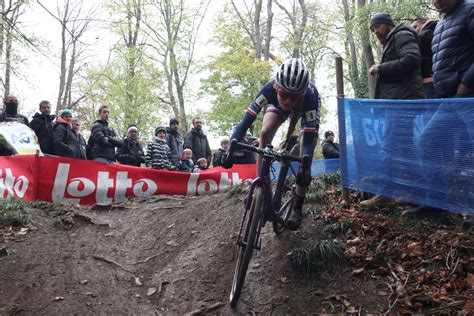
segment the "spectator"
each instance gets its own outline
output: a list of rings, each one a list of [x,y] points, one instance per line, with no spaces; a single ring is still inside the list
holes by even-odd
[[[157,127],[155,130],[155,138],[152,142],[148,144],[146,156],[146,166],[155,169],[162,169],[173,170],[176,168],[172,164],[170,159],[171,155],[170,149],[166,141],[166,136],[167,136],[165,127]]]
[[[127,136],[122,146],[118,149],[116,154],[118,162],[125,165],[129,165],[133,166],[140,167],[142,163],[145,163],[145,155],[143,150],[141,146],[138,141],[138,131],[137,126],[133,125],[128,127]]]
[[[53,130],[55,115],[51,115],[51,105],[49,101],[44,100],[39,103],[39,109],[40,113],[36,113],[30,123],[30,127],[33,129],[35,133],[38,138],[41,150],[45,154],[54,155]]]
[[[213,167],[216,167],[221,166],[222,162],[222,158],[225,153],[226,153],[228,149],[230,144],[229,139],[228,137],[225,137],[220,140],[220,146],[221,146],[216,152],[214,155],[213,160]]]
[[[72,127],[73,131],[75,132],[79,142],[80,155],[79,156],[80,159],[87,159],[86,154],[86,142],[81,133],[80,132],[81,123],[78,117],[71,119]]]
[[[24,116],[18,113],[18,100],[16,96],[11,95],[4,97],[4,107],[3,111],[0,116],[0,122],[18,122],[23,124],[27,126],[29,126],[29,124],[28,119]]]
[[[417,42],[417,35],[414,29],[403,24],[396,27],[390,15],[386,13],[377,13],[371,18],[370,29],[376,36],[383,48],[380,64],[373,65],[369,70],[370,75],[376,76],[376,82],[375,99],[421,99],[425,98],[424,90],[422,84],[420,66],[421,58]],[[415,147],[413,140],[413,126],[416,113],[411,114],[405,110],[401,118],[398,108],[385,109],[385,134],[381,146],[384,155],[384,177],[382,181],[389,178],[391,189],[400,194],[417,194],[409,188],[401,184],[394,183],[393,179],[402,177],[407,167],[406,164],[413,161],[416,156]],[[370,199],[362,202],[361,205],[369,205],[386,200],[382,195],[377,195]],[[381,192],[387,187],[382,184],[379,188]],[[413,144],[407,144],[407,140],[412,140]],[[402,122],[403,128],[398,128]],[[418,169],[413,165],[413,170]]]
[[[417,31],[418,35],[418,44],[420,52],[421,58],[421,73],[423,86],[425,93],[426,99],[431,99],[436,98],[435,91],[433,86],[432,69],[432,55],[431,44],[433,37],[433,33],[437,24],[436,20],[424,18],[419,17],[412,22],[411,26]]]
[[[123,140],[118,137],[114,129],[109,126],[109,117],[110,111],[107,106],[101,106],[99,109],[99,119],[94,122],[91,131],[91,135],[89,139],[88,146],[90,149],[90,157],[87,158],[97,161],[107,163],[115,163],[116,159],[115,152],[115,148],[120,148],[123,144]]]
[[[198,117],[194,117],[192,121],[193,127],[185,136],[184,143],[184,148],[190,148],[193,153],[193,160],[196,164],[199,158],[206,158],[209,164],[211,161],[212,155],[207,137],[202,130],[202,120]]]
[[[473,43],[474,35],[474,2],[465,0],[433,0],[433,4],[442,16],[435,29],[432,43],[433,61],[433,83],[438,98],[461,98],[474,97],[474,47]],[[474,110],[472,103],[465,103],[459,103],[454,107],[443,104],[439,105],[433,116],[422,132],[419,138],[420,157],[423,163],[422,168],[426,188],[435,183],[438,190],[429,192],[425,197],[427,202],[432,199],[448,199],[447,193],[446,180],[442,171],[435,166],[447,163],[452,155],[450,146],[440,146],[439,140],[446,137],[446,126],[466,127],[469,135],[471,146],[474,139],[474,125],[472,121]],[[435,209],[430,207],[421,206],[409,210],[409,213],[418,213]]]
[[[179,132],[179,121],[175,118],[171,118],[169,124],[169,128],[167,128],[167,143],[171,151],[171,162],[175,167],[180,158],[183,154],[183,140]]]
[[[194,163],[192,159],[192,153],[191,149],[187,149],[189,148],[183,150],[183,155],[178,162],[176,166],[177,171],[188,172],[193,172],[194,170]]]
[[[55,147],[54,151],[57,156],[72,158],[80,158],[80,144],[78,138],[76,134],[73,130],[71,124],[72,117],[72,113],[69,109],[65,109],[61,112],[60,116],[56,121],[56,123],[53,129],[53,138]]]
[[[199,172],[207,169],[208,167],[208,162],[206,158],[199,158],[197,164],[195,167],[193,172]]]
[[[333,132],[329,130],[325,132],[324,137],[325,135],[325,140],[323,140],[322,145],[322,152],[325,160],[326,159],[331,159],[338,158],[340,157],[339,152],[339,144],[334,142],[335,136]]]
[[[255,153],[247,150],[239,150],[234,152],[234,164],[256,164],[256,158]],[[254,142],[255,140],[250,133],[247,133],[242,140],[243,143],[252,144],[253,140]]]

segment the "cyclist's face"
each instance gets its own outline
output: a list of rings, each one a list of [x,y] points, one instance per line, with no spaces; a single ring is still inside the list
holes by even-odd
[[[288,111],[292,110],[292,109],[302,101],[304,97],[304,93],[292,93],[285,91],[282,87],[278,86],[277,87],[277,97],[279,104],[283,110]]]

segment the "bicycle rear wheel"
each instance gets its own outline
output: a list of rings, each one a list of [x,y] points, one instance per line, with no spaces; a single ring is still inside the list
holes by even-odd
[[[276,235],[280,234],[286,229],[286,225],[285,224],[290,217],[293,211],[294,204],[295,198],[294,199],[294,194],[291,194],[291,195],[283,204],[279,211],[280,216],[276,220],[273,224],[273,229]]]
[[[239,245],[239,249],[230,296],[229,298],[231,307],[235,307],[239,299],[246,275],[249,263],[253,254],[259,221],[260,223],[261,210],[263,202],[263,192],[261,187],[256,187],[254,192],[251,206],[249,211],[247,214],[247,218],[244,222],[245,228],[242,244]]]

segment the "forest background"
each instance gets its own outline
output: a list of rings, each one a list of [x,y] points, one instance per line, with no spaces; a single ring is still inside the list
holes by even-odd
[[[302,58],[311,70],[311,78],[315,83],[322,97],[322,115],[321,134],[328,129],[337,130],[335,75],[335,56],[342,56],[344,63],[345,92],[348,97],[367,98],[373,95],[374,83],[366,70],[380,59],[380,48],[369,28],[370,17],[374,12],[385,11],[390,13],[397,23],[410,23],[416,16],[438,17],[430,0],[176,0],[0,0],[2,16],[0,23],[0,88],[3,95],[15,94],[20,99],[20,112],[31,118],[42,99],[50,100],[55,112],[68,108],[76,112],[87,130],[97,117],[97,110],[100,105],[108,105],[112,111],[111,123],[123,136],[129,124],[138,124],[143,140],[148,142],[156,125],[167,125],[170,117],[178,117],[182,133],[191,127],[191,118],[197,114],[204,118],[206,132],[211,136],[211,147],[217,148],[219,137],[228,135],[263,84],[272,77],[273,71],[282,60],[291,57]],[[254,134],[258,137],[261,115],[254,125]]]

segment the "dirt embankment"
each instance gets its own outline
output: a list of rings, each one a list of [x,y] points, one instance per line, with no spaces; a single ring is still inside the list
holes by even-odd
[[[321,237],[323,227],[337,207],[333,206],[306,219],[303,229],[298,232],[288,232],[276,237],[268,226],[265,230],[262,250],[252,260],[240,302],[236,310],[232,310],[227,303],[234,267],[234,237],[240,221],[243,194],[195,198],[173,197],[155,197],[141,202],[131,201],[124,205],[107,208],[74,207],[53,205],[31,209],[32,220],[25,230],[0,228],[0,243],[6,246],[9,255],[0,257],[0,314],[41,315],[89,314],[144,315],[175,314],[207,312],[220,314],[247,313],[284,314],[358,312],[384,312],[393,304],[393,290],[388,289],[386,279],[369,271],[371,267],[354,272],[360,265],[361,258],[351,259],[336,273],[329,273],[316,278],[308,278],[295,273],[288,265],[287,254],[294,249],[307,245],[309,241]],[[456,307],[462,311],[465,302]],[[355,225],[364,225],[355,218]],[[380,239],[388,240],[381,234]]]

